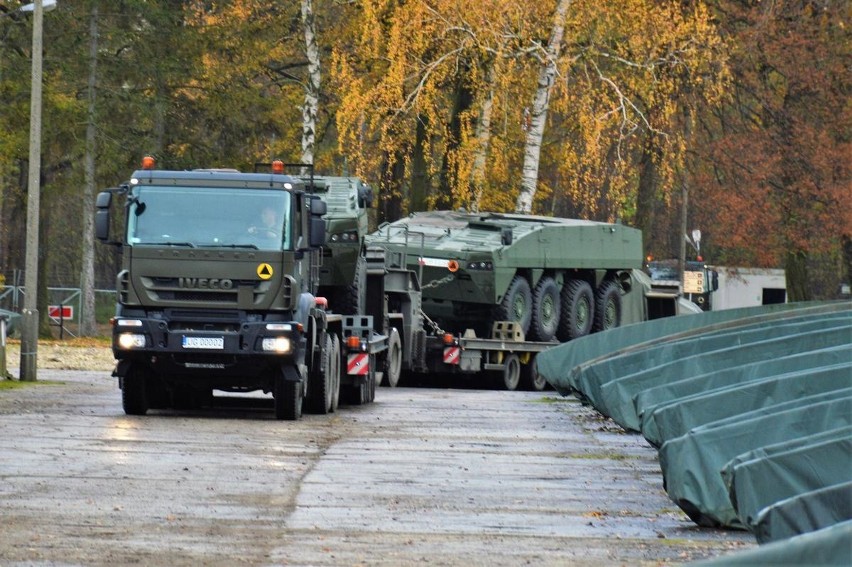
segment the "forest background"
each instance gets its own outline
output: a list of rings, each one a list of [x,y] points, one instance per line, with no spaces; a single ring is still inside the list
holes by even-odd
[[[120,261],[114,249],[94,242],[92,221],[96,191],[123,182],[148,153],[164,168],[233,167],[246,171],[273,159],[314,163],[318,174],[359,176],[373,186],[378,198],[375,222],[392,221],[415,210],[440,209],[511,211],[625,223],[643,230],[646,253],[657,258],[678,258],[685,230],[702,230],[701,252],[707,262],[718,265],[786,268],[789,301],[834,298],[852,271],[852,44],[849,32],[852,4],[844,0],[543,0],[531,3],[507,0],[58,0],[56,9],[44,14],[39,311],[45,318],[48,286],[82,287],[85,300],[83,334],[94,334],[93,289],[112,289]],[[21,13],[22,0],[0,0],[0,285],[24,280],[33,13]]]

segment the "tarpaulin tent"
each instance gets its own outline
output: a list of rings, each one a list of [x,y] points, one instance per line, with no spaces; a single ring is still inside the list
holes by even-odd
[[[663,442],[657,427],[657,412],[664,412],[681,400],[687,402],[693,398],[725,388],[739,385],[750,381],[802,371],[821,366],[848,363],[852,360],[852,344],[843,344],[822,349],[799,351],[807,345],[797,345],[796,351],[781,357],[763,360],[719,370],[712,370],[699,376],[689,377],[643,390],[634,396],[634,403],[640,418],[640,430],[649,442],[658,447]],[[678,436],[686,431],[674,434],[674,430],[669,430],[669,435]]]
[[[765,378],[743,379],[740,383],[720,388],[709,388],[705,392],[682,398],[673,399],[669,403],[656,406],[651,413],[654,428],[642,433],[654,446],[660,446],[664,441],[681,436],[692,428],[757,409],[803,398],[816,394],[852,387],[852,367],[848,361],[852,353],[852,346],[837,350],[846,355],[846,360],[827,366],[817,366]]]
[[[796,316],[808,313],[825,313],[849,309],[848,302],[809,302],[803,303],[782,304],[717,311],[679,317],[668,317],[621,327],[579,338],[549,349],[536,356],[539,373],[564,396],[578,391],[573,382],[573,377],[586,365],[628,349],[636,349],[679,336],[687,336],[696,330],[704,332],[716,325],[724,325],[737,320],[746,321],[750,324],[775,320],[788,316],[793,312]]]
[[[822,441],[787,451],[752,459],[735,465],[730,475],[729,498],[741,522],[754,532],[759,512],[777,502],[801,494],[812,492],[821,488],[844,484],[849,480],[852,473],[852,437],[847,435],[837,439]]]
[[[664,443],[658,452],[666,490],[671,498],[699,525],[706,526],[743,527],[730,501],[720,471],[728,461],[740,454],[763,446],[846,426],[852,425],[852,387],[765,408],[695,428],[684,435]]]
[[[798,567],[815,565],[845,567],[852,565],[852,521],[846,521],[818,531],[808,533],[777,542],[740,552],[725,555],[709,560],[692,563],[692,567],[785,566]]]
[[[764,544],[791,538],[798,535],[823,529],[843,522],[852,521],[852,480],[847,482],[804,493],[776,502],[762,510],[758,515],[754,531],[757,542]],[[852,541],[848,541],[849,546],[852,547]]]

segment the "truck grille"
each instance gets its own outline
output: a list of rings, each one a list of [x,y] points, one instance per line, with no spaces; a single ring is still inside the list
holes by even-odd
[[[186,288],[180,286],[180,279],[176,277],[143,277],[142,282],[147,292],[154,298],[159,301],[199,302],[218,303],[225,305],[237,305],[241,289],[249,288],[252,295],[252,303],[257,302],[270,288],[270,282],[249,280],[232,280],[232,287],[225,289],[210,289]]]

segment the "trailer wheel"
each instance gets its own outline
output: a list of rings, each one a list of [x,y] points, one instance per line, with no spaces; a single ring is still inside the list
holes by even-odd
[[[310,373],[310,378],[311,382],[307,398],[307,408],[311,413],[320,414],[328,414],[331,410],[332,402],[333,343],[331,336],[327,334],[324,343],[322,350],[318,353],[319,361],[319,367]]]
[[[534,290],[533,299],[533,306],[530,333],[531,339],[546,342],[551,341],[556,334],[560,322],[561,306],[559,288],[553,278],[548,276],[542,278]]]
[[[589,283],[583,280],[574,279],[566,282],[561,293],[562,315],[557,335],[560,341],[566,341],[587,335],[591,331],[594,320],[595,310],[595,300],[593,291]]]
[[[498,388],[505,390],[512,391],[516,390],[520,382],[521,368],[519,357],[514,353],[508,353],[504,359],[504,366],[502,372],[498,374]]]
[[[124,411],[128,415],[145,415],[149,408],[146,380],[147,372],[143,370],[136,365],[132,365],[122,379],[122,402]]]
[[[613,281],[609,280],[601,284],[597,292],[596,305],[595,322],[594,327],[595,331],[603,331],[620,326],[621,322],[622,307],[620,290],[617,284]]]
[[[293,421],[297,420],[301,417],[304,395],[302,383],[299,381],[289,381],[284,379],[284,377],[279,375],[275,379],[274,390],[273,394],[275,415],[276,419]]]
[[[539,392],[545,390],[548,385],[547,381],[538,372],[536,359],[534,357],[530,362],[521,368],[521,380],[525,388],[528,390]]]
[[[384,377],[382,381],[382,386],[387,386],[392,388],[397,386],[400,378],[402,367],[402,347],[399,333],[396,328],[392,328],[389,335],[388,347],[386,355],[384,359]]]
[[[339,403],[341,375],[341,350],[340,339],[335,333],[332,337],[332,380],[331,393],[332,399],[330,411],[334,412],[337,410]]]
[[[513,321],[519,324],[525,335],[529,332],[532,316],[532,296],[530,285],[524,276],[516,275],[511,282],[503,299],[497,309],[496,316],[496,321]]]

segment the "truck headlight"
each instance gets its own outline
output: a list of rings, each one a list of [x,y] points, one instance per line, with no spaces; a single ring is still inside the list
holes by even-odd
[[[281,354],[290,353],[292,345],[291,340],[287,337],[270,337],[262,339],[262,351],[273,352]]]
[[[117,343],[120,348],[125,349],[144,348],[146,345],[146,339],[144,334],[126,333],[122,333],[117,336]]]

